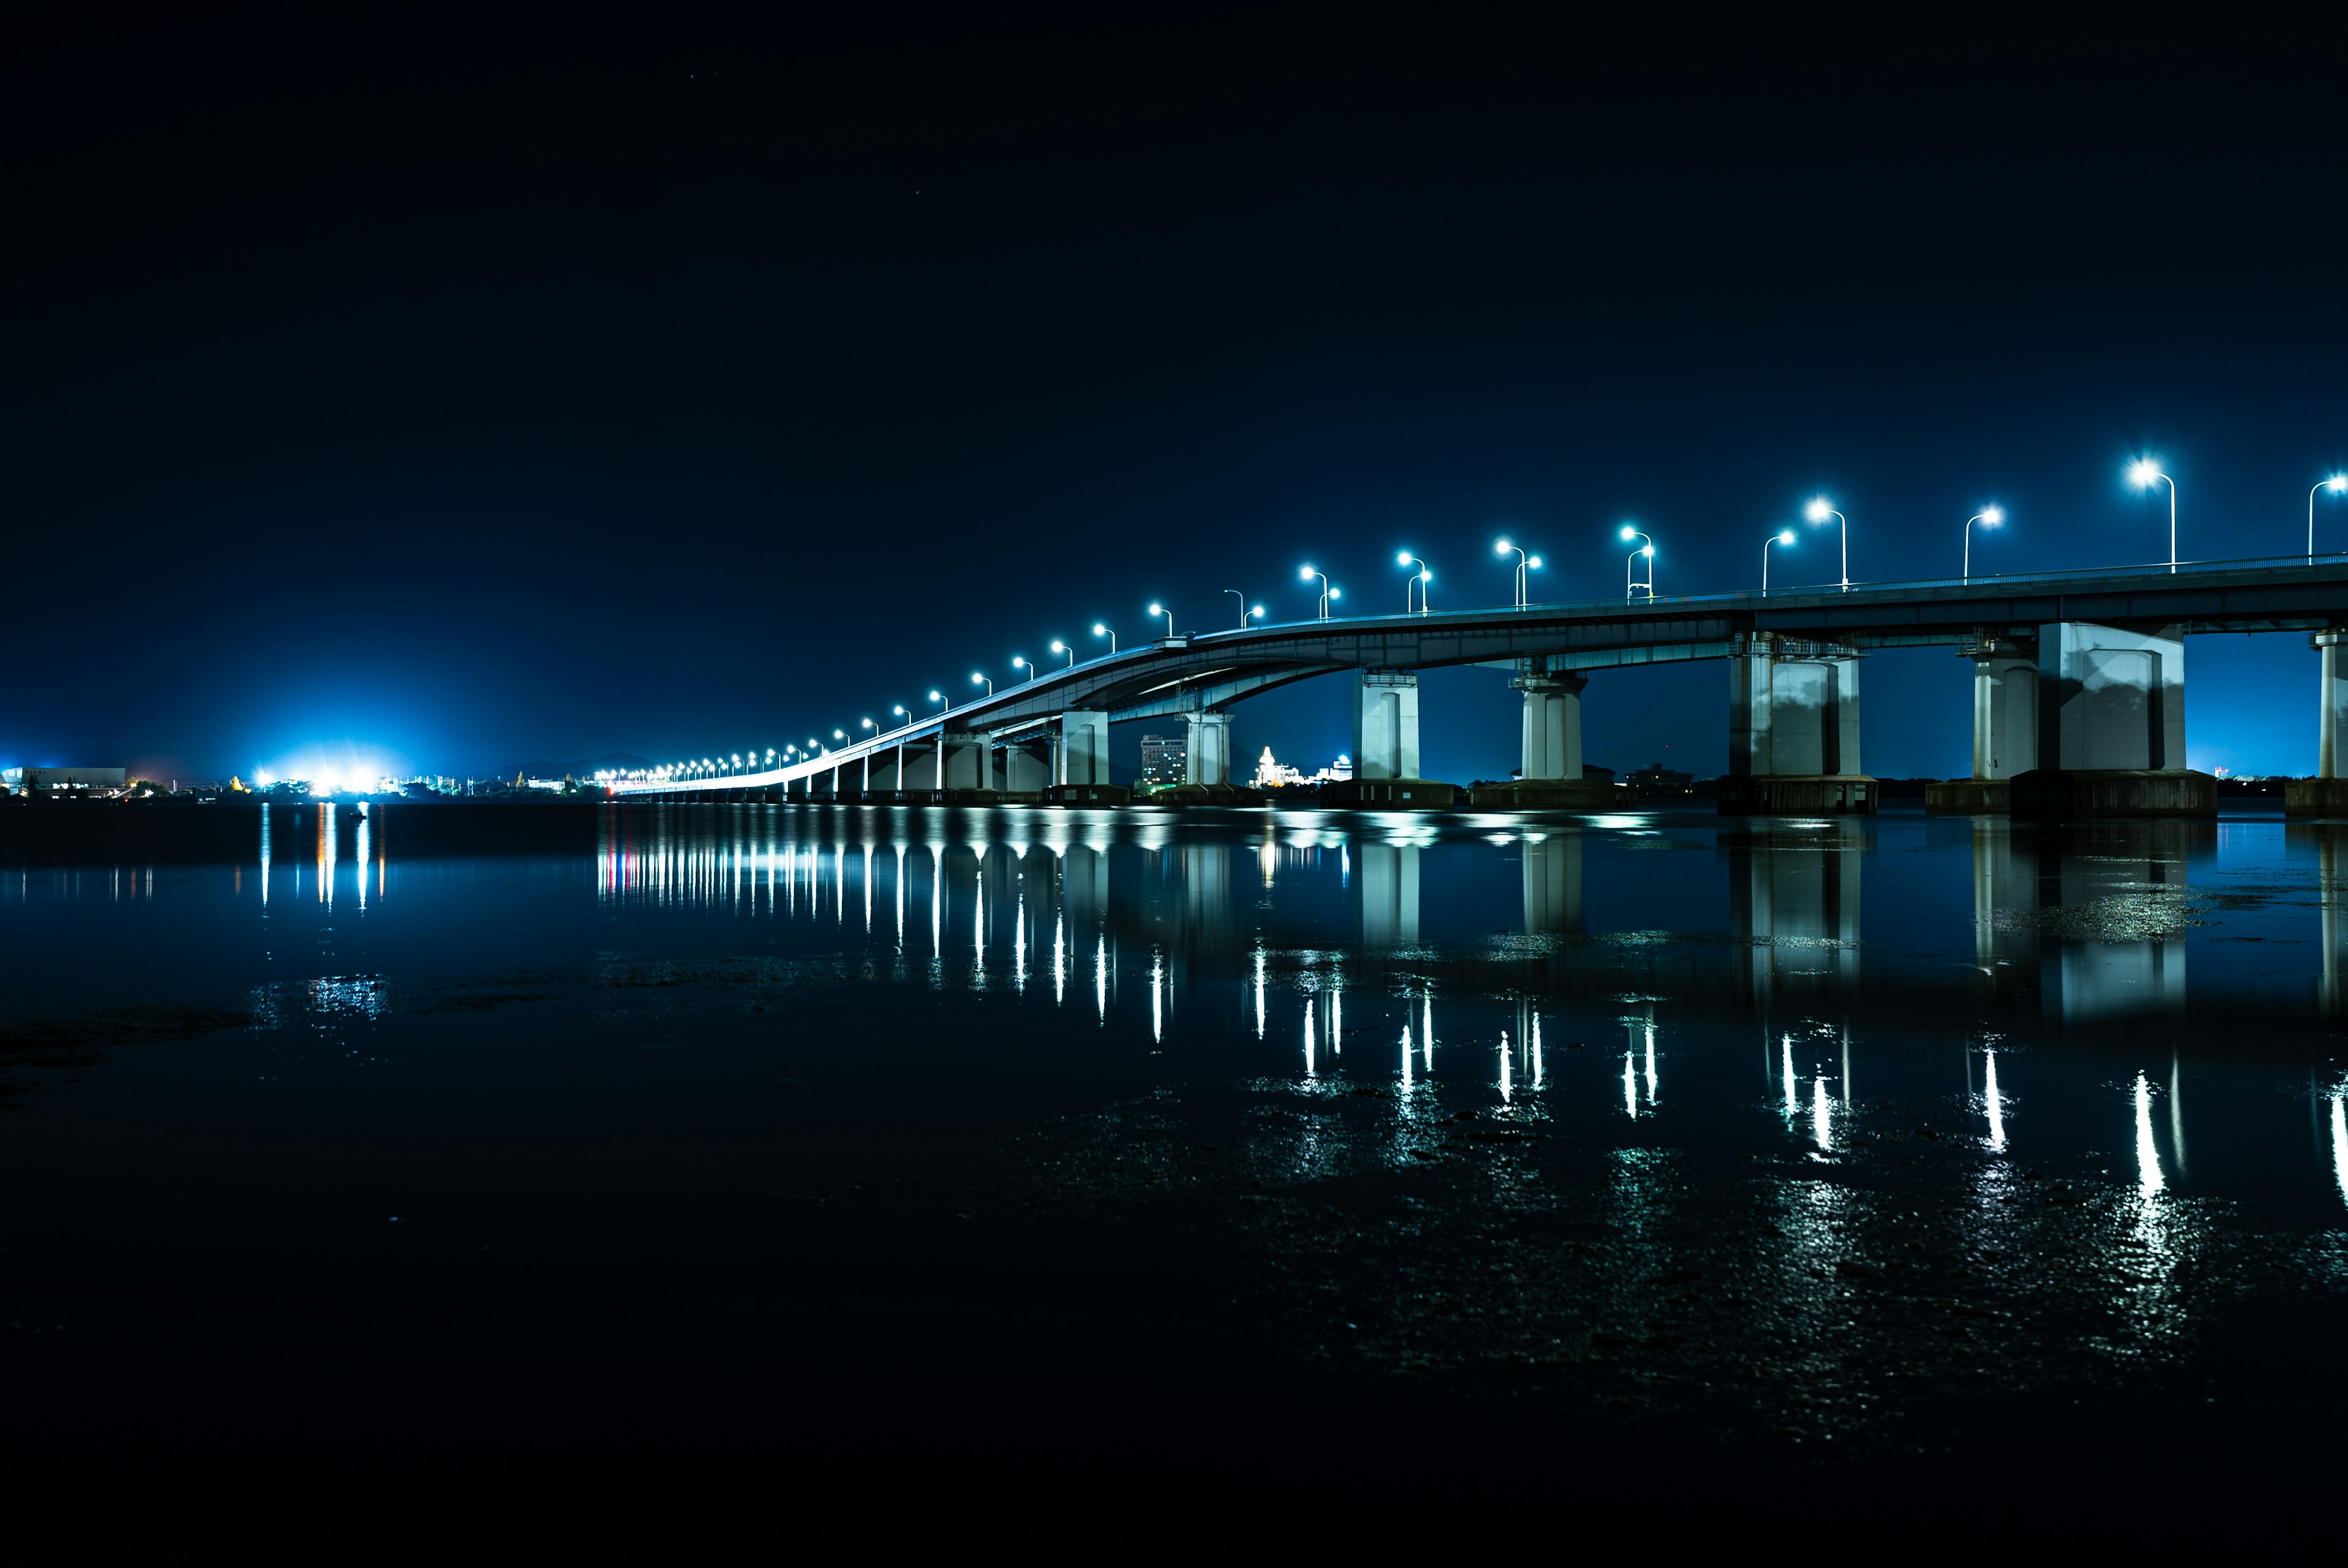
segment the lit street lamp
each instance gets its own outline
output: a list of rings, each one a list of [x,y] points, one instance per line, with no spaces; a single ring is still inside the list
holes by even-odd
[[[1035,666],[1025,660],[1024,656],[1014,656],[1012,661],[1014,668],[1025,668],[1029,671],[1027,679],[1032,682],[1035,679],[1037,671]]]
[[[1166,617],[1168,623],[1168,637],[1169,641],[1175,637],[1174,620],[1171,610],[1154,601],[1149,607],[1148,613],[1154,616],[1162,614]]]
[[[1321,583],[1321,591],[1316,601],[1316,618],[1323,620],[1330,620],[1330,600],[1335,596],[1325,575],[1308,564],[1300,569],[1300,580],[1311,581],[1317,578]]]
[[[1073,669],[1074,660],[1073,649],[1062,641],[1055,639],[1050,645],[1050,651],[1066,653],[1066,668]]]
[[[1626,559],[1626,601],[1634,597],[1633,589],[1638,586],[1633,579],[1633,569],[1639,558],[1643,554],[1648,563],[1647,579],[1644,585],[1648,600],[1653,599],[1653,567],[1654,547],[1652,537],[1630,525],[1623,525],[1620,530],[1620,539],[1625,543],[1635,538],[1646,540],[1643,549],[1634,549]]]
[[[933,690],[928,693],[928,700],[942,702],[941,713],[950,711],[951,704],[942,695],[941,692]]]
[[[1797,541],[1797,536],[1792,529],[1787,528],[1765,540],[1762,562],[1762,596],[1766,599],[1767,591],[1768,551],[1771,546],[1793,546]]]
[[[1848,518],[1821,496],[1812,500],[1806,508],[1805,515],[1807,520],[1814,524],[1823,524],[1830,516],[1840,523],[1841,569],[1841,591],[1848,591],[1849,581],[1848,572]]]
[[[2308,500],[2307,558],[2312,565],[2313,551],[2312,547],[2315,496],[2318,491],[2329,490],[2336,494],[2348,491],[2348,476],[2336,475],[2311,487]]]
[[[1116,633],[1104,623],[1097,623],[1092,630],[1092,634],[1097,637],[1107,636],[1111,642],[1111,656],[1115,657],[1117,651]]]
[[[1265,613],[1261,606],[1251,608],[1247,605],[1246,597],[1241,590],[1228,589],[1222,590],[1240,599],[1239,630],[1247,630],[1251,617],[1261,619]]]
[[[1520,558],[1514,571],[1515,608],[1519,610],[1527,610],[1529,601],[1528,570],[1540,567],[1540,559],[1528,554],[1505,538],[1496,542],[1496,553],[1504,556],[1509,553],[1515,553]]]
[[[1410,606],[1413,581],[1418,585],[1418,613],[1423,615],[1428,612],[1427,584],[1431,583],[1432,572],[1426,563],[1406,550],[1397,554],[1397,565],[1415,565],[1419,569],[1415,578],[1406,581],[1406,613],[1411,613]]]
[[[2004,516],[2001,508],[1991,505],[1966,522],[1964,533],[1963,579],[1970,581],[1970,528],[1976,521],[1986,528],[1995,528],[2003,523]]]
[[[974,671],[970,679],[974,683],[984,683],[987,689],[987,694],[989,698],[993,697],[994,689],[991,678],[984,676],[983,672]]]
[[[2169,507],[2170,569],[2173,574],[2177,569],[2177,492],[2174,479],[2159,470],[2153,459],[2139,459],[2128,471],[2129,480],[2139,489],[2148,488],[2157,483],[2167,483]]]

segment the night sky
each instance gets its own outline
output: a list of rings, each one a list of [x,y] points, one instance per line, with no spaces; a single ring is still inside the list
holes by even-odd
[[[1653,23],[1461,28],[1183,19],[1160,28],[900,14],[867,30],[635,33],[566,12],[530,24],[111,23],[21,39],[7,70],[5,487],[16,660],[0,710],[0,764],[118,763],[180,777],[324,767],[470,773],[623,752],[659,761],[805,740],[1030,657],[1105,619],[1136,640],[1159,598],[1191,630],[1229,624],[1234,587],[1282,620],[1311,613],[1300,562],[1329,569],[1353,609],[1401,609],[1400,547],[1433,563],[1437,609],[1507,601],[1499,532],[1543,553],[1542,600],[1620,593],[1625,518],[1655,535],[1663,593],[1755,587],[1761,540],[1820,490],[1849,513],[1854,579],[1954,575],[1964,518],[1993,500],[2013,520],[1974,544],[1978,571],[2161,559],[2167,511],[2122,482],[2129,456],[2157,453],[2181,487],[2181,553],[2208,560],[2299,551],[2308,486],[2348,462],[2342,87],[2319,47],[1994,31],[1805,36],[1675,11]],[[2190,764],[2308,773],[2315,748],[2314,658],[2295,635],[2188,645]],[[1723,770],[1727,678],[1715,663],[1593,678],[1583,704],[1590,761]],[[1865,766],[1883,776],[1965,772],[1970,667],[1939,649],[1876,656],[1865,668]],[[1499,671],[1430,674],[1426,771],[1464,783],[1515,765],[1516,702]],[[1235,743],[1313,767],[1347,744],[1341,677],[1241,705]],[[1809,530],[1772,582],[1832,579],[1832,540]],[[2324,501],[2318,540],[2348,547],[2348,506]]]

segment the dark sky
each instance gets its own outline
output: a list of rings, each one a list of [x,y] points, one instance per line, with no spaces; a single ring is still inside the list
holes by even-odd
[[[1894,34],[1807,36],[1677,11],[1648,24],[1569,17],[1541,26],[1265,23],[1169,12],[1161,26],[896,15],[859,30],[631,31],[572,11],[525,23],[115,23],[26,40],[7,76],[5,489],[18,657],[0,710],[0,763],[124,762],[199,776],[327,758],[457,773],[624,750],[658,760],[826,734],[1108,620],[1138,637],[1155,597],[1199,629],[1224,623],[1237,587],[1284,619],[1309,613],[1299,562],[1329,569],[1355,607],[1401,608],[1400,546],[1435,563],[1437,608],[1505,601],[1498,531],[1545,553],[1547,600],[1618,592],[1624,518],[1656,535],[1663,592],[1751,588],[1762,538],[1822,489],[1849,514],[1854,578],[1953,574],[1965,517],[1995,499],[2013,520],[1975,546],[1984,571],[2151,560],[2166,552],[2165,513],[2119,481],[2131,454],[2157,452],[2181,485],[2184,555],[2223,559],[2300,549],[2307,486],[2348,459],[2341,87],[2308,40],[2194,37],[2146,45],[1952,12]],[[2301,638],[2193,642],[2190,761],[2263,772],[2312,767],[2315,670]],[[1724,766],[1725,674],[1704,665],[1594,679],[1584,703],[1591,761]],[[1933,650],[1868,664],[1865,765],[1884,775],[1964,771],[1966,667]],[[1514,764],[1515,707],[1497,671],[1431,676],[1426,769],[1464,782]],[[1240,708],[1238,742],[1314,765],[1345,744],[1341,692],[1322,682]],[[1811,533],[1773,579],[1831,579],[1831,543]]]

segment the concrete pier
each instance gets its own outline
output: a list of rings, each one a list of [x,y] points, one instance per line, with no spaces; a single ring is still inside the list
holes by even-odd
[[[1333,805],[1378,809],[1449,809],[1456,803],[1455,786],[1420,776],[1418,681],[1415,671],[1373,668],[1356,675],[1352,712],[1354,780],[1330,784],[1323,791],[1323,801]]]
[[[2291,815],[2348,815],[2348,779],[2341,778],[2343,712],[2348,712],[2348,669],[2343,669],[2342,646],[2348,641],[2348,629],[2333,628],[2310,635],[2310,647],[2320,655],[2319,694],[2319,754],[2315,777],[2285,782],[2285,813]]]
[[[1620,794],[1611,783],[1584,780],[1581,699],[1588,679],[1573,673],[1550,672],[1545,660],[1528,660],[1511,686],[1523,693],[1521,762],[1517,781],[1479,786],[1471,791],[1472,804],[1481,808],[1587,810],[1613,805]]]
[[[1760,633],[1744,639],[1732,656],[1729,772],[1718,783],[1717,810],[1724,815],[1871,815],[1877,807],[1876,781],[1860,771],[1858,652],[1849,648]]]
[[[2011,799],[2013,814],[2038,818],[2216,815],[2216,781],[2210,774],[2186,769],[2183,628],[2131,629],[2079,621],[2043,626],[2039,637],[2038,765],[2012,776]]]
[[[1973,663],[1972,757],[1970,777],[1927,784],[1927,812],[1964,814],[2005,813],[2011,808],[2011,778],[2037,766],[2039,671],[2035,649],[2025,641],[1988,635],[1960,653]]]

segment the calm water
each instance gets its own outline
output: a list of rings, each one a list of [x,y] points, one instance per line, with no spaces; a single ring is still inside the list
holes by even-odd
[[[1619,1490],[1779,1507],[1823,1477],[1867,1474],[1905,1512],[1960,1507],[1938,1466],[2095,1460],[2098,1487],[2179,1457],[2272,1475],[2328,1462],[2348,1280],[2348,1128],[2340,1039],[2348,832],[2264,818],[2031,830],[1983,819],[1735,822],[1673,812],[1598,818],[720,807],[493,811],[400,806],[229,813],[16,812],[0,835],[0,1161],[9,1440],[49,1452],[341,1457],[765,1453],[952,1458],[1380,1491],[1389,1471],[1432,1489],[1531,1497],[1577,1473]],[[1976,1523],[2024,1503],[2009,1488],[1962,1503]]]

